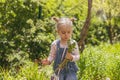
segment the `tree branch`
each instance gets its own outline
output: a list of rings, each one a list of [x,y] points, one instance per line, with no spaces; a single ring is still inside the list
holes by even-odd
[[[81,31],[80,38],[80,40],[78,42],[78,46],[82,48],[84,48],[82,46],[84,43],[85,38],[86,38],[89,27],[90,23],[91,15],[92,1],[93,0],[88,0],[88,11],[86,20],[84,25]],[[83,51],[82,49],[81,51]]]

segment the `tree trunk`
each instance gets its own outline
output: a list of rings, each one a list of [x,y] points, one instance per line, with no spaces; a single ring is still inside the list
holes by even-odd
[[[39,10],[38,15],[38,19],[41,19],[42,10],[42,6],[39,5]]]
[[[110,42],[110,44],[113,44],[113,28],[111,24],[111,8],[109,11],[109,16],[110,20],[109,18],[109,23],[107,31],[108,31],[108,35]]]
[[[92,4],[92,0],[88,0],[88,11],[85,23],[81,31],[80,38],[80,40],[78,42],[78,46],[80,47],[80,51],[83,52],[84,48],[84,41],[87,35],[88,30],[89,28],[91,16],[91,12]]]
[[[113,29],[110,21],[109,24],[107,28],[109,40],[111,45],[112,43],[113,45]]]

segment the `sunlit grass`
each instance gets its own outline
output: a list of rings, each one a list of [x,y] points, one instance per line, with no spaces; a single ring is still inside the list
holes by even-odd
[[[36,64],[32,62],[27,62],[29,63],[24,66],[23,65],[17,73],[16,71],[16,74],[12,74],[15,72],[12,72],[12,70],[5,70],[1,69],[0,76],[0,80],[49,80],[50,78],[51,73],[52,75],[52,70],[51,66],[39,66]]]
[[[78,80],[106,80],[106,78],[109,78],[111,80],[120,80],[120,75],[119,77],[120,71],[120,44],[118,43],[113,45],[107,44],[102,44],[99,46],[87,46],[84,51],[84,52],[80,54],[80,60],[77,62],[79,69],[77,76],[78,76]],[[10,69],[4,69],[0,67],[0,80],[50,80],[50,77],[53,71],[52,70],[52,65],[45,66],[41,66],[37,64],[33,63],[35,62],[28,61],[26,64],[26,65],[20,67],[20,68],[17,72],[14,68],[9,70]]]
[[[112,80],[120,80],[120,78],[118,74],[120,74],[120,69],[117,67],[120,67],[120,44],[118,43],[113,45],[107,44],[102,44],[99,46],[87,46],[83,53],[82,52],[81,57],[78,63],[78,65],[80,69],[78,73],[78,76],[79,80],[106,80],[106,78],[110,78]]]

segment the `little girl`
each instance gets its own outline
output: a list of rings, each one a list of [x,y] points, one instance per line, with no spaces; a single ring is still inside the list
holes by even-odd
[[[42,60],[42,64],[45,65],[49,65],[53,62],[51,61],[54,61],[53,68],[54,71],[57,76],[58,74],[59,80],[77,80],[77,76],[76,76],[78,69],[77,64],[76,66],[75,61],[79,60],[80,54],[79,56],[79,51],[78,46],[76,41],[71,39],[72,34],[73,30],[72,26],[73,26],[74,17],[73,19],[65,18],[55,18],[54,16],[53,20],[55,20],[57,24],[57,32],[60,38],[61,39],[58,39],[52,42],[54,43],[51,44],[51,48],[50,53],[47,59]],[[67,45],[68,40],[72,40],[72,42],[75,42],[75,47],[71,53],[69,53],[67,52],[68,44]],[[65,58],[69,60],[69,61],[66,66],[66,68],[65,66],[62,70],[61,68],[59,72],[55,70],[59,67],[59,66],[61,63]]]

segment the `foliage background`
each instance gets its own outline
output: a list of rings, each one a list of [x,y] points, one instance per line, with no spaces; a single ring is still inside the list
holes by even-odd
[[[78,41],[80,40],[80,35],[81,29],[85,21],[87,13],[87,3],[89,2],[82,0],[14,0],[16,1],[10,0],[0,0],[0,65],[2,68],[9,69],[11,68],[20,69],[20,67],[28,63],[26,62],[33,61],[37,58],[41,59],[46,57],[49,53],[50,46],[51,42],[57,38],[59,38],[58,37],[55,31],[55,22],[50,19],[54,16],[59,17],[61,17],[66,16],[71,18],[74,17],[77,19],[74,23],[74,30],[72,38]],[[87,37],[85,41],[86,46],[90,45],[93,46],[97,46],[101,44],[102,43],[108,43],[107,46],[111,43],[111,39],[113,44],[119,43],[120,39],[120,1],[118,0],[113,1],[107,0],[94,0],[93,3],[92,11],[90,28]],[[85,52],[83,55],[88,53],[91,54],[89,52]],[[116,66],[120,63],[115,63],[116,67],[119,68]],[[109,73],[113,75],[114,72]],[[106,63],[105,63],[101,65],[106,65]],[[87,73],[84,74],[89,76]],[[82,59],[81,61],[85,59],[81,58]],[[94,51],[92,51],[93,53],[94,55]],[[105,51],[104,54],[106,53]],[[106,55],[102,56],[103,57]]]

